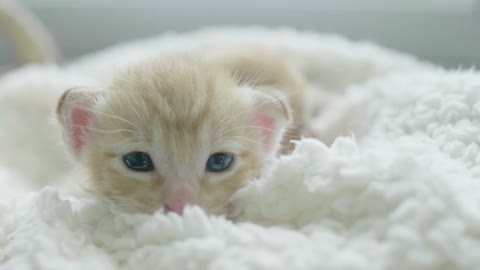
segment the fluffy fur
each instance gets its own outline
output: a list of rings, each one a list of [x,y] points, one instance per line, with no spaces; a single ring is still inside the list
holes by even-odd
[[[407,56],[369,44],[353,42],[337,37],[284,30],[253,29],[212,30],[166,36],[124,45],[95,54],[65,68],[46,66],[30,67],[15,71],[0,79],[0,130],[0,148],[0,165],[4,168],[0,175],[3,193],[17,198],[0,197],[0,269],[305,269],[410,269],[434,270],[479,269],[480,181],[479,135],[480,131],[480,76],[478,72],[436,70]],[[319,83],[336,93],[346,91],[345,102],[353,106],[361,104],[355,123],[365,127],[363,134],[356,130],[354,138],[340,138],[329,147],[315,140],[302,140],[292,155],[276,159],[261,177],[236,193],[243,209],[242,222],[234,223],[223,218],[206,214],[201,208],[188,208],[182,216],[157,212],[151,215],[126,213],[104,201],[59,192],[54,182],[80,184],[78,176],[58,176],[70,168],[65,162],[61,144],[54,143],[59,130],[46,123],[47,108],[53,108],[56,100],[66,88],[81,85],[102,85],[112,77],[116,66],[141,58],[146,59],[173,50],[221,41],[252,42],[275,45],[291,51],[308,75],[310,88],[315,91]],[[39,190],[47,182],[51,187]],[[23,177],[7,171],[21,172]]]
[[[300,76],[288,63],[281,54],[262,48],[207,48],[190,53],[157,58],[134,65],[116,75],[105,91],[93,91],[74,89],[66,92],[61,98],[57,109],[58,117],[64,128],[65,138],[80,161],[89,169],[92,189],[131,209],[152,212],[162,207],[168,201],[187,200],[190,204],[194,201],[211,213],[226,213],[230,196],[253,178],[260,176],[260,171],[275,154],[280,147],[279,142],[283,139],[283,152],[289,152],[293,147],[292,139],[299,140],[304,119],[304,87]],[[134,172],[123,165],[122,156],[133,151],[147,152],[151,157],[155,166],[154,172]],[[234,155],[233,166],[227,171],[214,173],[204,170],[208,156],[217,152],[225,152]],[[287,126],[290,131],[284,135]]]

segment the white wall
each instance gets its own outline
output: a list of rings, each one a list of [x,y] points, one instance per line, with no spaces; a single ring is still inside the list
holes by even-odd
[[[243,25],[288,26],[321,32],[333,32],[342,34],[356,40],[373,40],[386,46],[411,53],[425,59],[450,67],[480,65],[480,0],[336,0],[301,0],[297,1],[273,0],[215,0],[209,1],[187,0],[180,1],[124,0],[85,0],[81,1],[43,0],[24,0],[34,11],[52,32],[58,42],[62,52],[69,59],[126,40],[147,37],[169,31],[181,31],[197,29],[206,26],[229,25]],[[5,43],[0,40],[0,65],[12,63]]]

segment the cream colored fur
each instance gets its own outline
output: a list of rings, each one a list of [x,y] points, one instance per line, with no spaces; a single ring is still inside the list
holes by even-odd
[[[79,160],[90,170],[91,189],[131,209],[152,212],[162,207],[172,186],[184,184],[198,192],[201,206],[211,213],[227,214],[230,196],[252,179],[259,176],[262,168],[278,151],[289,152],[293,147],[290,139],[299,139],[304,118],[304,91],[301,77],[282,55],[274,51],[260,48],[233,48],[206,48],[186,54],[181,54],[149,60],[136,64],[117,74],[107,88],[102,91],[89,91],[85,89],[75,89],[65,93],[58,105],[58,117],[63,126],[67,141],[72,146],[72,113],[77,109],[87,109],[91,114],[85,144],[77,155]],[[142,173],[131,171],[122,162],[121,157],[132,151],[148,152],[155,165],[155,172]],[[209,155],[218,152],[232,153],[235,159],[233,166],[228,171],[220,173],[205,172],[205,165]],[[274,123],[271,140],[266,143],[263,137],[265,127],[256,125],[255,116],[258,111],[273,117]]]

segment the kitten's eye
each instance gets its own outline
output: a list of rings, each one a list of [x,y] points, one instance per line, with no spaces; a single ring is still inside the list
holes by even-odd
[[[150,157],[147,153],[141,152],[131,152],[123,156],[123,160],[127,167],[132,170],[136,171],[143,172],[153,171],[154,167],[153,163]]]
[[[213,153],[209,158],[207,162],[206,167],[207,171],[212,172],[220,172],[224,171],[230,167],[230,166],[233,162],[233,156],[229,154],[223,153]]]

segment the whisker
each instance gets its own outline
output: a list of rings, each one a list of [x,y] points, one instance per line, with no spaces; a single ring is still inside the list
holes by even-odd
[[[130,121],[118,116],[106,113],[101,111],[86,107],[82,106],[77,107],[80,108],[84,110],[92,113],[97,114],[110,118],[114,119],[119,120],[130,125],[136,129],[138,129],[138,128],[135,124]]]
[[[228,125],[240,116],[246,113],[251,112],[256,110],[267,103],[268,103],[268,100],[266,100],[255,106],[246,110],[240,112],[235,115],[227,120],[227,121],[222,124],[224,125]],[[294,91],[280,96],[279,99],[284,99],[294,94],[300,92],[298,91]],[[268,92],[267,95],[269,95]]]
[[[250,142],[252,142],[256,144],[265,145],[265,143],[257,141],[258,140],[251,139],[246,137],[238,136],[229,137],[232,139],[244,140]]]
[[[135,113],[139,119],[140,119],[144,118],[142,116],[135,107],[131,100],[129,99],[127,99],[128,104],[129,102],[130,107]]]
[[[243,126],[240,126],[226,130],[222,130],[219,134],[220,137],[224,136],[228,133],[239,129],[249,128],[263,130],[267,131],[274,132],[274,130],[265,127],[252,125],[247,125]],[[283,134],[282,138],[283,137],[288,138],[297,138],[298,136],[289,135],[288,133],[291,132],[291,131],[287,129]]]
[[[112,147],[116,147],[120,145],[124,145],[128,143],[129,142],[134,140],[134,138],[128,138],[126,139],[125,139],[119,142],[113,143],[109,143],[102,145],[105,146]]]
[[[127,129],[118,129],[110,130],[100,129],[92,127],[88,127],[88,129],[96,132],[110,134],[125,132],[130,133],[137,135],[141,135],[140,133],[135,130]]]

